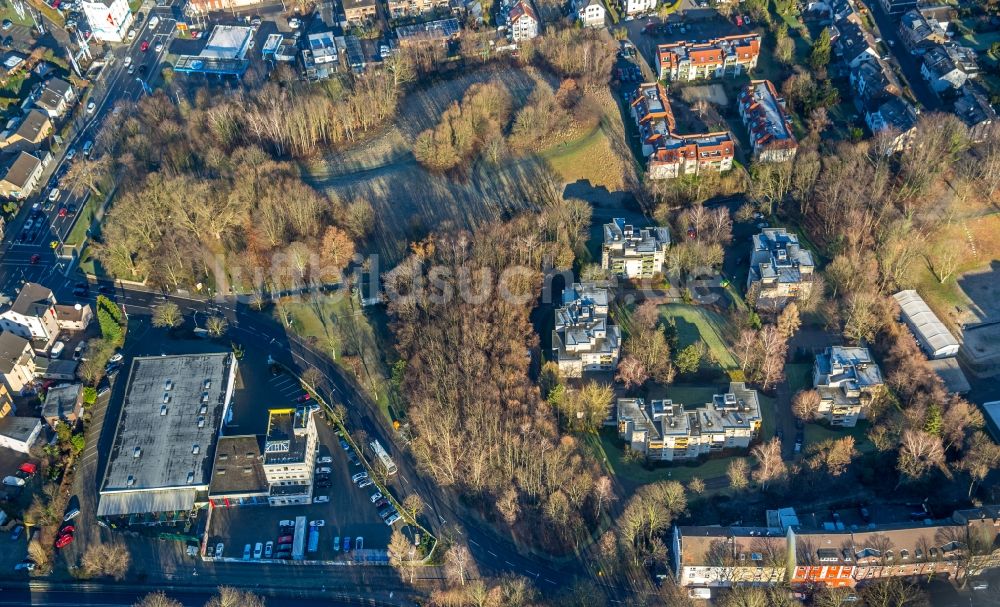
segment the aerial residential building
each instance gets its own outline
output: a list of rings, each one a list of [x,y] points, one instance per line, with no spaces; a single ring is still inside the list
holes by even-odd
[[[787,579],[787,541],[785,533],[779,528],[756,527],[686,526],[674,526],[671,542],[671,558],[674,577],[678,584],[683,587],[722,588],[738,585],[774,585]]]
[[[735,154],[735,144],[729,132],[718,132],[682,135],[676,132],[676,123],[664,86],[659,83],[643,83],[637,89],[630,104],[630,111],[637,126],[643,153],[648,158],[648,174],[651,179],[669,179],[687,175],[697,175],[703,172],[720,172],[730,170]]]
[[[813,385],[820,397],[819,414],[833,426],[854,427],[859,419],[865,419],[867,406],[871,402],[875,392],[884,382],[878,365],[874,362],[868,349],[864,347],[852,347],[830,346],[821,354],[816,354],[813,376]]]
[[[217,445],[208,493],[208,500],[213,508],[228,508],[249,505],[268,505],[269,486],[263,469],[262,438],[256,435],[221,436]]]
[[[79,383],[72,383],[50,387],[46,394],[40,415],[53,430],[61,420],[74,427],[81,417],[83,410],[83,385]]]
[[[684,41],[658,45],[657,50],[658,79],[662,80],[675,81],[683,81],[741,75],[755,70],[760,52],[761,38],[757,33],[716,38],[701,42],[692,42]]]
[[[738,98],[738,111],[748,131],[754,159],[761,162],[781,162],[793,159],[798,147],[791,127],[791,119],[786,110],[784,100],[779,96],[773,84],[768,80],[755,80],[743,89]]]
[[[879,106],[891,97],[900,95],[900,91],[891,83],[885,72],[881,63],[876,61],[863,61],[855,68],[851,69],[849,75],[853,96],[854,105],[860,112],[865,113],[877,110]]]
[[[874,46],[874,41],[861,25],[850,22],[838,23],[837,30],[839,34],[834,45],[835,52],[851,68],[856,68],[861,62],[871,60],[879,61],[880,57]]]
[[[887,14],[891,16],[896,16],[901,15],[909,11],[917,8],[918,0],[880,0],[880,4]]]
[[[761,233],[754,235],[747,286],[748,297],[752,298],[756,309],[773,312],[781,310],[792,300],[808,297],[813,287],[813,277],[815,266],[811,253],[800,245],[797,235],[788,232],[782,228],[765,228]]]
[[[626,15],[631,16],[636,16],[648,14],[656,10],[657,0],[624,0],[623,8]]]
[[[15,152],[23,151],[33,152],[39,149],[45,142],[53,130],[53,126],[47,114],[33,108],[21,120],[13,119],[8,123],[7,127],[0,135],[0,150]]]
[[[40,349],[45,349],[59,336],[59,324],[55,310],[56,300],[51,290],[37,283],[25,283],[19,292],[16,299],[9,308],[0,313],[0,329],[16,334],[26,339],[39,341],[41,345]]]
[[[415,16],[432,11],[437,8],[447,8],[450,4],[449,0],[388,0],[388,6],[390,18],[394,19],[409,16]]]
[[[10,392],[4,383],[0,381],[0,419],[14,413],[14,404]]]
[[[621,343],[620,327],[610,324],[609,309],[609,290],[606,286],[595,283],[576,283],[563,290],[563,306],[555,310],[555,327],[552,333],[552,351],[563,377],[581,378],[584,372],[603,371],[613,371],[617,365]]]
[[[953,105],[953,113],[965,123],[969,130],[969,137],[972,142],[977,143],[984,141],[987,136],[992,125],[997,122],[998,116],[987,96],[980,86],[968,82],[961,90]]]
[[[962,88],[970,78],[975,78],[979,72],[975,51],[969,48],[949,45],[939,45],[931,48],[924,54],[921,66],[921,73],[936,93]]]
[[[377,16],[377,5],[376,0],[344,0],[343,3],[345,18],[350,25],[359,25],[374,20]]]
[[[122,42],[126,40],[128,31],[134,21],[127,0],[81,0],[82,8],[95,40],[106,42]]]
[[[39,86],[38,93],[34,103],[36,107],[52,119],[61,118],[72,105],[76,97],[73,86],[61,78],[51,78]]]
[[[519,0],[510,10],[508,15],[510,31],[514,42],[532,39],[538,36],[540,23],[537,14],[534,9],[529,0]]]
[[[618,399],[617,418],[619,437],[627,442],[632,450],[643,454],[651,461],[670,461],[689,460],[730,449],[746,449],[758,436],[762,420],[757,392],[740,383],[733,382],[727,393],[714,395],[712,402],[695,409],[686,409],[683,405],[669,400],[652,400],[648,404],[641,398]]]
[[[935,18],[926,16],[917,10],[910,10],[901,16],[899,29],[900,39],[910,52],[917,54],[922,54],[932,47],[941,44],[947,43],[949,39],[944,28]]]
[[[460,31],[460,25],[457,19],[452,18],[438,20],[397,27],[395,31],[400,47],[428,45],[446,45],[449,41],[458,38]]]
[[[604,242],[602,248],[602,268],[609,270],[615,275],[629,279],[650,278],[656,274],[662,272],[667,250],[670,244],[670,237],[668,228],[658,227],[636,228],[621,218],[614,218],[612,222],[604,225]]]
[[[900,151],[909,145],[915,132],[917,120],[917,111],[909,102],[898,96],[890,96],[888,99],[871,111],[866,112],[865,117],[866,123],[874,134],[886,133],[892,138],[891,145],[887,146],[890,151]]]
[[[968,538],[967,543],[971,548],[967,564],[966,574],[970,576],[978,576],[984,571],[1000,567],[1000,505],[985,505],[979,507],[954,511],[951,519],[956,523],[966,527]]]
[[[21,151],[7,169],[0,183],[0,196],[8,199],[23,200],[33,194],[38,187],[45,165],[37,156]],[[50,158],[49,154],[45,152],[45,159]]]
[[[602,0],[578,0],[575,4],[577,11],[578,18],[585,27],[604,27],[606,23],[606,16],[607,12]]]
[[[3,382],[7,390],[11,393],[19,393],[34,380],[36,370],[34,362],[35,357],[33,348],[28,340],[18,335],[8,331],[2,331],[0,335],[0,372],[3,376]]]
[[[263,471],[269,486],[268,501],[271,506],[306,504],[312,503],[313,484],[318,436],[313,415],[314,409],[307,407],[271,409],[269,415],[264,454]]]
[[[114,434],[113,445],[100,490],[97,517],[110,525],[168,525],[185,527],[191,523],[191,513],[207,505],[211,472],[216,444],[224,424],[230,420],[232,413],[230,408],[237,374],[237,361],[230,352],[186,355],[139,357],[133,359],[129,373],[122,407]]]
[[[0,418],[0,447],[27,454],[38,438],[42,430],[42,424],[40,419],[36,417],[23,417],[11,415]]]

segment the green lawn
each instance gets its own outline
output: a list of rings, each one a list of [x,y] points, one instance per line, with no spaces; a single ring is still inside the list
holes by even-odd
[[[24,17],[20,17],[9,2],[4,2],[0,7],[0,20],[5,19],[10,19],[13,23],[28,26],[32,26],[33,22],[30,16],[25,10]]]
[[[790,394],[793,395],[798,391],[810,388],[812,384],[812,375],[813,365],[806,363],[790,363],[785,365],[785,373],[789,384]]]
[[[804,449],[809,445],[814,444],[830,439],[838,439],[847,436],[854,436],[856,447],[859,451],[868,452],[872,450],[874,446],[867,438],[866,433],[868,429],[868,422],[864,421],[860,421],[856,427],[852,428],[835,429],[822,424],[811,423],[805,424],[804,432],[805,438]]]
[[[89,229],[96,215],[101,197],[91,194],[86,203],[80,211],[77,219],[70,233],[65,240],[66,245],[75,246],[84,242],[87,230]]]
[[[720,315],[702,306],[698,306],[682,304],[667,304],[659,307],[664,318],[672,318],[677,326],[679,347],[683,348],[699,340],[703,341],[723,371],[735,370],[739,367],[724,337],[726,322]]]

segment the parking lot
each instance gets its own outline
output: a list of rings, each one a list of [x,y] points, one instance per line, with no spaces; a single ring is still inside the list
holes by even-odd
[[[350,477],[364,470],[360,462],[354,463],[350,458],[351,453],[343,449],[334,427],[327,422],[320,412],[315,417],[319,442],[318,467],[330,468],[327,482],[318,477],[313,497],[326,496],[330,501],[308,505],[278,506],[249,506],[214,509],[210,521],[207,545],[214,551],[220,541],[224,546],[222,558],[242,559],[245,545],[251,545],[251,561],[256,543],[274,542],[273,555],[278,553],[279,538],[283,536],[279,523],[284,520],[294,520],[298,516],[306,516],[308,521],[324,521],[319,530],[319,544],[316,552],[306,554],[306,561],[362,562],[383,559],[392,529],[383,522],[370,498],[378,490],[374,485],[363,489],[357,487]],[[234,407],[233,423],[227,426],[226,434],[264,434],[267,424],[267,409],[298,403],[305,393],[295,378],[285,373],[274,374],[268,370],[258,368],[260,362],[242,361],[240,375],[245,385],[238,391]],[[344,538],[350,538],[350,551],[344,551]],[[362,551],[356,549],[359,536],[363,542]]]
[[[624,24],[628,32],[628,38],[639,50],[641,54],[655,70],[656,62],[656,46],[660,44],[685,40],[692,41],[699,41],[722,36],[751,33],[755,28],[745,26],[739,27],[733,22],[724,18],[712,9],[695,9],[670,15],[668,19],[662,20],[657,17],[632,20]],[[649,26],[662,23],[659,27]]]

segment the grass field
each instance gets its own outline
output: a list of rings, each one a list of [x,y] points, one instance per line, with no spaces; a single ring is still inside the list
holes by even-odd
[[[90,195],[86,203],[79,212],[79,215],[71,231],[64,242],[68,245],[75,246],[82,243],[86,237],[86,232],[90,227],[96,215],[101,197],[93,195]]]
[[[578,140],[559,144],[539,154],[561,178],[564,182],[571,183],[580,180],[589,180],[594,187],[603,186],[612,192],[623,188],[623,170],[622,163],[614,153],[603,126],[599,126]]]
[[[874,445],[868,440],[866,435],[868,428],[868,423],[865,421],[861,421],[853,428],[847,428],[839,429],[831,428],[821,424],[810,423],[805,425],[804,429],[805,441],[804,448],[817,443],[830,439],[836,439],[843,438],[847,436],[854,436],[856,448],[860,451],[868,452],[874,449]]]
[[[738,365],[724,336],[726,321],[718,314],[704,307],[682,304],[667,304],[660,307],[663,317],[673,319],[677,327],[680,348],[684,348],[700,339],[706,344],[712,357],[723,371],[735,370]],[[707,365],[704,360],[703,366]]]

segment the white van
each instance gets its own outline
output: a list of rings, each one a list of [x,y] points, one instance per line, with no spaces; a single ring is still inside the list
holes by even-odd
[[[149,20],[148,27],[150,31],[155,31],[158,25],[160,20],[158,16],[154,16]]]
[[[53,360],[59,358],[65,347],[65,342],[57,341],[52,347],[50,351],[49,358]]]

